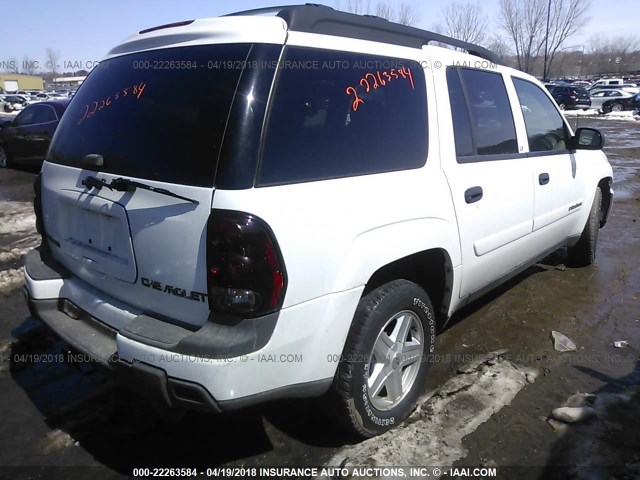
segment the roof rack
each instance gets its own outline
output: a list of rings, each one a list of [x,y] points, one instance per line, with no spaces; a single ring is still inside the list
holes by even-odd
[[[463,49],[473,55],[497,64],[503,63],[500,57],[487,49],[477,45],[462,41],[440,34],[417,28],[399,24],[373,15],[360,15],[339,11],[324,5],[308,3],[304,5],[290,5],[264,8],[233,13],[226,16],[273,14],[284,19],[290,30],[296,31],[332,35],[388,43],[416,48],[420,48],[431,41]]]

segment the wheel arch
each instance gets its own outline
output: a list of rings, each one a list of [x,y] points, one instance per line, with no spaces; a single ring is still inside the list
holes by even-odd
[[[425,290],[431,300],[439,327],[444,325],[451,301],[453,289],[453,267],[449,253],[444,248],[432,248],[400,258],[381,267],[373,273],[366,283],[363,296],[381,286],[394,280],[403,279],[413,282]]]
[[[345,254],[343,263],[334,283],[334,291],[343,291],[352,288],[364,286],[364,295],[381,285],[393,280],[406,279],[419,285],[426,291],[434,305],[435,313],[440,317],[447,317],[452,298],[455,280],[454,276],[455,268],[461,264],[460,243],[457,226],[453,220],[432,217],[413,219],[386,225],[363,233],[354,238]]]
[[[602,209],[603,215],[600,221],[600,228],[604,227],[608,219],[612,206],[613,202],[612,177],[606,177],[599,180],[598,186],[601,190],[602,194]]]

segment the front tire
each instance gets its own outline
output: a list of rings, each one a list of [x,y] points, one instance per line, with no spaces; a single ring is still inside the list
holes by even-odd
[[[404,420],[414,408],[424,385],[435,345],[436,319],[430,299],[424,290],[414,283],[404,280],[395,280],[375,289],[360,300],[338,367],[331,393],[337,420],[350,431],[361,437],[373,437],[389,430]]]
[[[586,224],[579,240],[574,246],[568,248],[568,252],[570,263],[575,266],[581,267],[593,264],[595,260],[599,233],[601,216],[602,198],[602,193],[600,187],[597,187],[594,199],[587,223]]]

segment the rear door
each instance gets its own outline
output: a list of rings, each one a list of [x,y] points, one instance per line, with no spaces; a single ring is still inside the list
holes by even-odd
[[[93,71],[71,101],[59,125],[43,170],[43,208],[45,228],[55,258],[85,282],[128,305],[179,323],[201,325],[208,317],[206,261],[206,227],[212,204],[214,178],[229,115],[243,69],[239,67],[249,56],[252,44],[228,44],[154,50],[109,59]],[[188,201],[137,188],[129,191],[118,191],[96,186],[95,178],[108,183],[120,177],[167,190],[192,200]],[[215,61],[228,62],[229,68],[214,66]]]
[[[13,161],[20,163],[27,161],[33,155],[33,146],[29,142],[29,138],[32,128],[36,121],[37,111],[37,106],[30,106],[19,113],[14,120],[13,127],[9,127],[8,131],[4,133],[4,140],[7,146]]]
[[[26,138],[29,160],[33,163],[39,163],[43,161],[47,153],[51,141],[52,133],[54,132],[56,123],[58,121],[57,116],[53,108],[49,105],[34,105],[35,110],[34,123],[27,129],[28,131]]]

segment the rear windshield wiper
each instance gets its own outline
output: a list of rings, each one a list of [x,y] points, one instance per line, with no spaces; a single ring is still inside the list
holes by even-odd
[[[117,178],[108,183],[104,180],[92,176],[88,176],[81,182],[84,186],[100,189],[105,186],[109,189],[123,192],[128,191],[133,191],[137,188],[146,190],[167,196],[183,200],[191,203],[200,204],[197,200],[182,196],[172,192],[166,189],[154,187],[143,183],[123,178]]]

